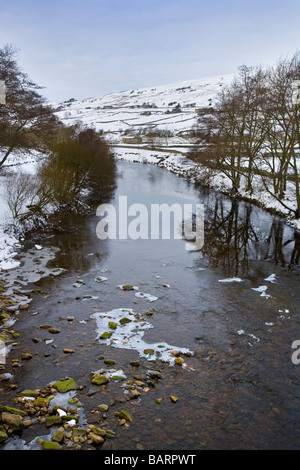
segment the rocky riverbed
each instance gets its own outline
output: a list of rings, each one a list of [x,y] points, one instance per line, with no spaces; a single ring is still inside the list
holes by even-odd
[[[155,365],[155,350],[144,345],[143,358],[133,360],[119,368],[115,358],[99,355],[97,359],[100,365],[96,371],[86,370],[86,374],[80,384],[71,377],[62,377],[58,380],[50,383],[39,383],[38,387],[24,389],[22,383],[22,369],[31,369],[30,364],[38,357],[39,370],[49,366],[50,351],[57,349],[57,337],[64,337],[66,327],[58,328],[50,323],[39,323],[39,314],[31,303],[36,297],[45,302],[51,296],[37,284],[43,279],[55,279],[66,274],[67,270],[63,268],[49,268],[48,263],[55,258],[58,249],[52,246],[44,247],[34,244],[29,250],[21,252],[17,257],[21,265],[11,271],[1,272],[0,285],[0,339],[5,347],[5,364],[0,365],[0,444],[3,449],[81,449],[96,448],[112,445],[107,442],[114,439],[119,429],[134,426],[135,419],[132,410],[132,401],[141,404],[144,396],[158,387],[162,379],[162,372],[149,369],[150,365]],[[109,332],[103,330],[100,338],[105,341],[118,331],[125,346],[129,323],[142,328],[147,326],[147,318],[153,315],[153,308],[144,314],[133,315],[132,311],[120,309],[122,315],[108,322],[107,328]],[[185,365],[185,358],[192,355],[186,350],[178,350],[167,347],[168,359],[181,368]],[[65,358],[74,354],[83,344],[73,347],[62,347],[60,352]],[[39,334],[30,333],[22,327],[30,319]],[[159,407],[164,400],[156,391],[153,406]],[[75,300],[88,301],[96,299],[92,296],[79,296],[74,294]],[[170,392],[168,399],[173,405],[180,399]],[[75,320],[73,316],[66,316],[66,326],[71,326]],[[158,348],[166,353],[166,345],[160,344]],[[143,449],[143,444],[136,442],[136,449]],[[126,285],[124,291],[133,290],[133,286]],[[52,365],[58,364],[59,360],[53,359]],[[36,350],[41,343],[44,350]],[[34,385],[39,380],[35,376]],[[79,288],[73,283],[73,289]],[[98,313],[98,320],[102,315]],[[99,277],[95,280],[100,283]]]
[[[297,234],[280,219],[246,203],[229,200],[220,195],[200,190],[172,174],[154,166],[119,162],[118,195],[127,194],[131,202],[141,201],[146,204],[166,200],[170,205],[175,202],[204,201],[206,205],[206,237],[203,253],[187,252],[183,240],[99,240],[96,235],[97,217],[93,215],[71,221],[66,230],[55,235],[32,238],[17,249],[17,266],[0,274],[0,337],[4,347],[5,362],[0,370],[0,449],[46,449],[52,446],[62,449],[137,450],[262,449],[299,449],[299,370],[291,359],[291,345],[299,336],[299,248]]]

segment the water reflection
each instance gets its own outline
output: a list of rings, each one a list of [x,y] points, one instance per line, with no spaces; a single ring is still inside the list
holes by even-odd
[[[283,219],[265,212],[253,205],[235,200],[231,200],[219,194],[215,194],[214,199],[211,194],[209,199],[204,200],[205,208],[205,242],[202,251],[202,255],[209,260],[212,267],[218,267],[233,276],[248,275],[252,267],[252,261],[267,260],[287,269],[292,269],[299,264],[300,254],[300,232],[286,225]]]

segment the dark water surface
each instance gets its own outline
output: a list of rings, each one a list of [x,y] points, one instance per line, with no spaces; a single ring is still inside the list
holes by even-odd
[[[151,203],[203,203],[205,207],[205,243],[201,252],[187,251],[183,240],[99,240],[96,235],[97,216],[82,218],[72,223],[71,231],[40,241],[43,246],[60,248],[48,266],[69,270],[58,277],[49,276],[35,283],[45,294],[35,295],[29,311],[23,312],[14,327],[23,340],[9,354],[12,358],[25,349],[33,352],[33,358],[14,370],[10,369],[18,391],[38,388],[67,376],[72,377],[82,389],[77,395],[83,405],[83,420],[90,424],[100,419],[93,411],[101,402],[111,405],[102,424],[116,431],[116,437],[106,441],[102,449],[198,450],[203,449],[294,449],[300,448],[300,366],[292,363],[292,342],[300,339],[300,312],[299,271],[300,235],[280,218],[247,203],[234,201],[223,195],[198,188],[158,167],[142,164],[118,162],[118,184],[113,203],[117,204],[119,195],[128,196],[128,204],[141,203],[149,207]],[[116,360],[115,370],[127,377],[121,382],[111,381],[106,387],[95,390],[91,383],[91,373],[101,369],[110,369],[104,363],[105,358]],[[131,309],[132,326],[118,327],[108,341],[97,338],[109,319],[116,322],[120,313],[130,318],[129,312],[121,312],[116,309]],[[138,389],[142,395],[129,401],[124,385],[137,377],[146,384]],[[129,427],[119,426],[114,413],[123,409],[129,410],[133,421]],[[0,404],[9,404],[9,399],[17,394],[2,382]],[[61,330],[47,345],[44,340],[51,335],[39,326],[46,323]],[[21,437],[28,445],[37,434],[36,428],[25,429]],[[145,379],[148,370],[160,371],[161,378],[148,385]],[[175,358],[168,349],[182,350],[183,366],[168,361]],[[138,292],[148,293],[158,298],[153,302],[136,296]],[[122,291],[118,285],[136,285],[138,290]],[[154,349],[154,355],[148,356],[144,353],[145,345]],[[66,356],[62,348],[71,348],[75,352]],[[129,364],[138,359],[141,365],[137,368]],[[43,340],[36,344],[32,343],[33,336]],[[98,276],[108,278],[103,282],[96,282]],[[176,404],[171,401],[170,395],[178,397]]]

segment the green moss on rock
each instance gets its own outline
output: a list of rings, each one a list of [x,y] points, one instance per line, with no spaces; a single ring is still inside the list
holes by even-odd
[[[59,450],[61,449],[61,445],[57,442],[49,441],[44,441],[43,446],[43,450]]]
[[[105,331],[107,332],[102,333],[100,337],[100,339],[109,339],[111,337],[112,333],[113,332],[109,332]]]
[[[92,378],[91,383],[97,385],[104,385],[108,383],[109,382],[108,378],[104,375],[100,375],[99,373],[95,373]]]
[[[70,378],[71,379],[67,379],[60,381],[58,381],[52,386],[57,389],[57,391],[61,393],[65,393],[71,390],[75,390],[78,388],[74,379]]]

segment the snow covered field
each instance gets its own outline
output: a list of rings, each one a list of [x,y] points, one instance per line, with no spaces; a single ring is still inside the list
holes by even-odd
[[[171,137],[161,139],[161,144],[169,146],[174,145],[185,145],[190,142],[186,140],[186,136],[197,122],[197,108],[211,105],[221,87],[231,82],[233,75],[226,75],[181,82],[168,85],[136,90],[130,90],[111,94],[98,98],[89,98],[84,100],[61,103],[51,103],[57,110],[57,116],[66,124],[73,124],[78,121],[103,131],[108,142],[121,144],[128,137],[148,131],[168,131]],[[149,138],[143,136],[142,143],[149,143]]]

